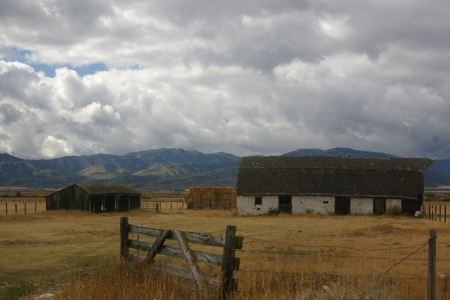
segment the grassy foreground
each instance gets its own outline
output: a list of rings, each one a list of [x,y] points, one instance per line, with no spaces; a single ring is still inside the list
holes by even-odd
[[[246,217],[235,216],[233,212],[213,211],[184,211],[171,214],[137,211],[126,213],[130,223],[154,227],[223,235],[227,224],[237,226],[239,235],[244,236],[244,246],[242,251],[237,251],[237,256],[241,258],[241,270],[234,275],[239,280],[238,292],[233,296],[238,299],[426,299],[427,271],[427,247],[421,247],[427,242],[429,229],[436,228],[438,233],[438,299],[450,299],[450,288],[446,279],[450,274],[450,228],[448,224],[406,217],[372,216],[299,216],[289,215]],[[54,299],[208,299],[214,294],[197,294],[193,286],[176,278],[163,276],[145,267],[122,266],[118,263],[119,241],[119,217],[124,214],[99,214],[57,211],[28,214],[0,215],[0,299],[14,299],[15,295],[45,291],[53,287],[61,291]]]

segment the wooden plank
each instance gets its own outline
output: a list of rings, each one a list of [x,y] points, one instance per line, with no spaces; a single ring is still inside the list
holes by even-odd
[[[225,243],[225,236],[218,235],[214,234],[210,235],[203,234],[191,232],[184,232],[185,237],[189,243],[199,244],[203,245],[219,247],[224,247]],[[143,226],[135,225],[130,225],[130,232],[134,233],[138,233],[154,237],[158,237],[163,229],[147,227]],[[174,234],[170,234],[167,238],[171,240],[175,240]]]
[[[148,253],[147,257],[150,263],[151,262],[152,262],[154,257],[161,248],[168,236],[171,232],[170,230],[163,230],[153,245]]]
[[[203,263],[210,265],[217,266],[222,266],[222,256],[203,252],[199,251],[192,251],[197,261]],[[182,251],[178,248],[167,246],[162,245],[158,253],[159,254],[168,256],[176,258],[184,259],[185,258]],[[143,242],[134,240],[129,240],[129,248],[135,249],[142,250],[147,252],[150,251],[153,245],[152,243]]]
[[[187,240],[183,232],[176,230],[172,230],[172,232],[176,239],[188,265],[196,282],[199,289],[199,290],[203,290],[204,288],[203,278],[201,276],[200,272],[198,268],[196,259],[187,242]]]

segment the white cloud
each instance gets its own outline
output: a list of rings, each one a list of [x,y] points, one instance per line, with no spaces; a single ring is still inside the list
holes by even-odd
[[[162,2],[122,1],[44,1],[36,2],[7,0],[0,3],[0,149],[22,157],[48,157],[73,154],[120,153],[162,147],[186,147],[204,152],[225,151],[240,155],[257,154],[278,154],[300,148],[330,148],[336,146],[393,153],[397,155],[448,157],[450,142],[449,45],[447,14],[450,4],[446,2],[333,1],[324,3],[281,1],[166,1]],[[71,68],[102,63],[109,69],[81,77]],[[36,72],[28,64],[52,65],[56,70],[54,79]]]
[[[61,157],[64,156],[75,155],[77,154],[67,142],[63,140],[55,138],[56,137],[51,136],[47,136],[44,140],[41,147],[41,155],[42,155],[47,158]]]

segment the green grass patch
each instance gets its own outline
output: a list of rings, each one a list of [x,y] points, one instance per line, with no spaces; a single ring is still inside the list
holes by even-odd
[[[25,295],[27,291],[26,287],[24,284],[20,285],[15,284],[13,285],[6,285],[0,286],[0,300],[4,300],[17,299],[17,297]]]

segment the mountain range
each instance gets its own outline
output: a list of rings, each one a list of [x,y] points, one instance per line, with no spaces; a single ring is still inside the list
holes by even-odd
[[[122,156],[103,154],[99,154],[84,156],[70,156],[52,159],[29,160],[18,158],[8,154],[0,154],[0,186],[16,186],[43,188],[60,188],[76,183],[123,184],[131,185],[141,190],[152,191],[179,191],[194,186],[235,186],[241,157],[231,154],[222,152],[205,154],[198,151],[175,148],[171,149],[160,149],[129,153]],[[283,154],[283,156],[326,156],[387,158],[396,156],[384,153],[356,150],[348,148],[334,148],[329,150],[313,149],[300,149]],[[424,173],[426,187],[445,186],[450,186],[450,159],[443,159],[435,162]]]

